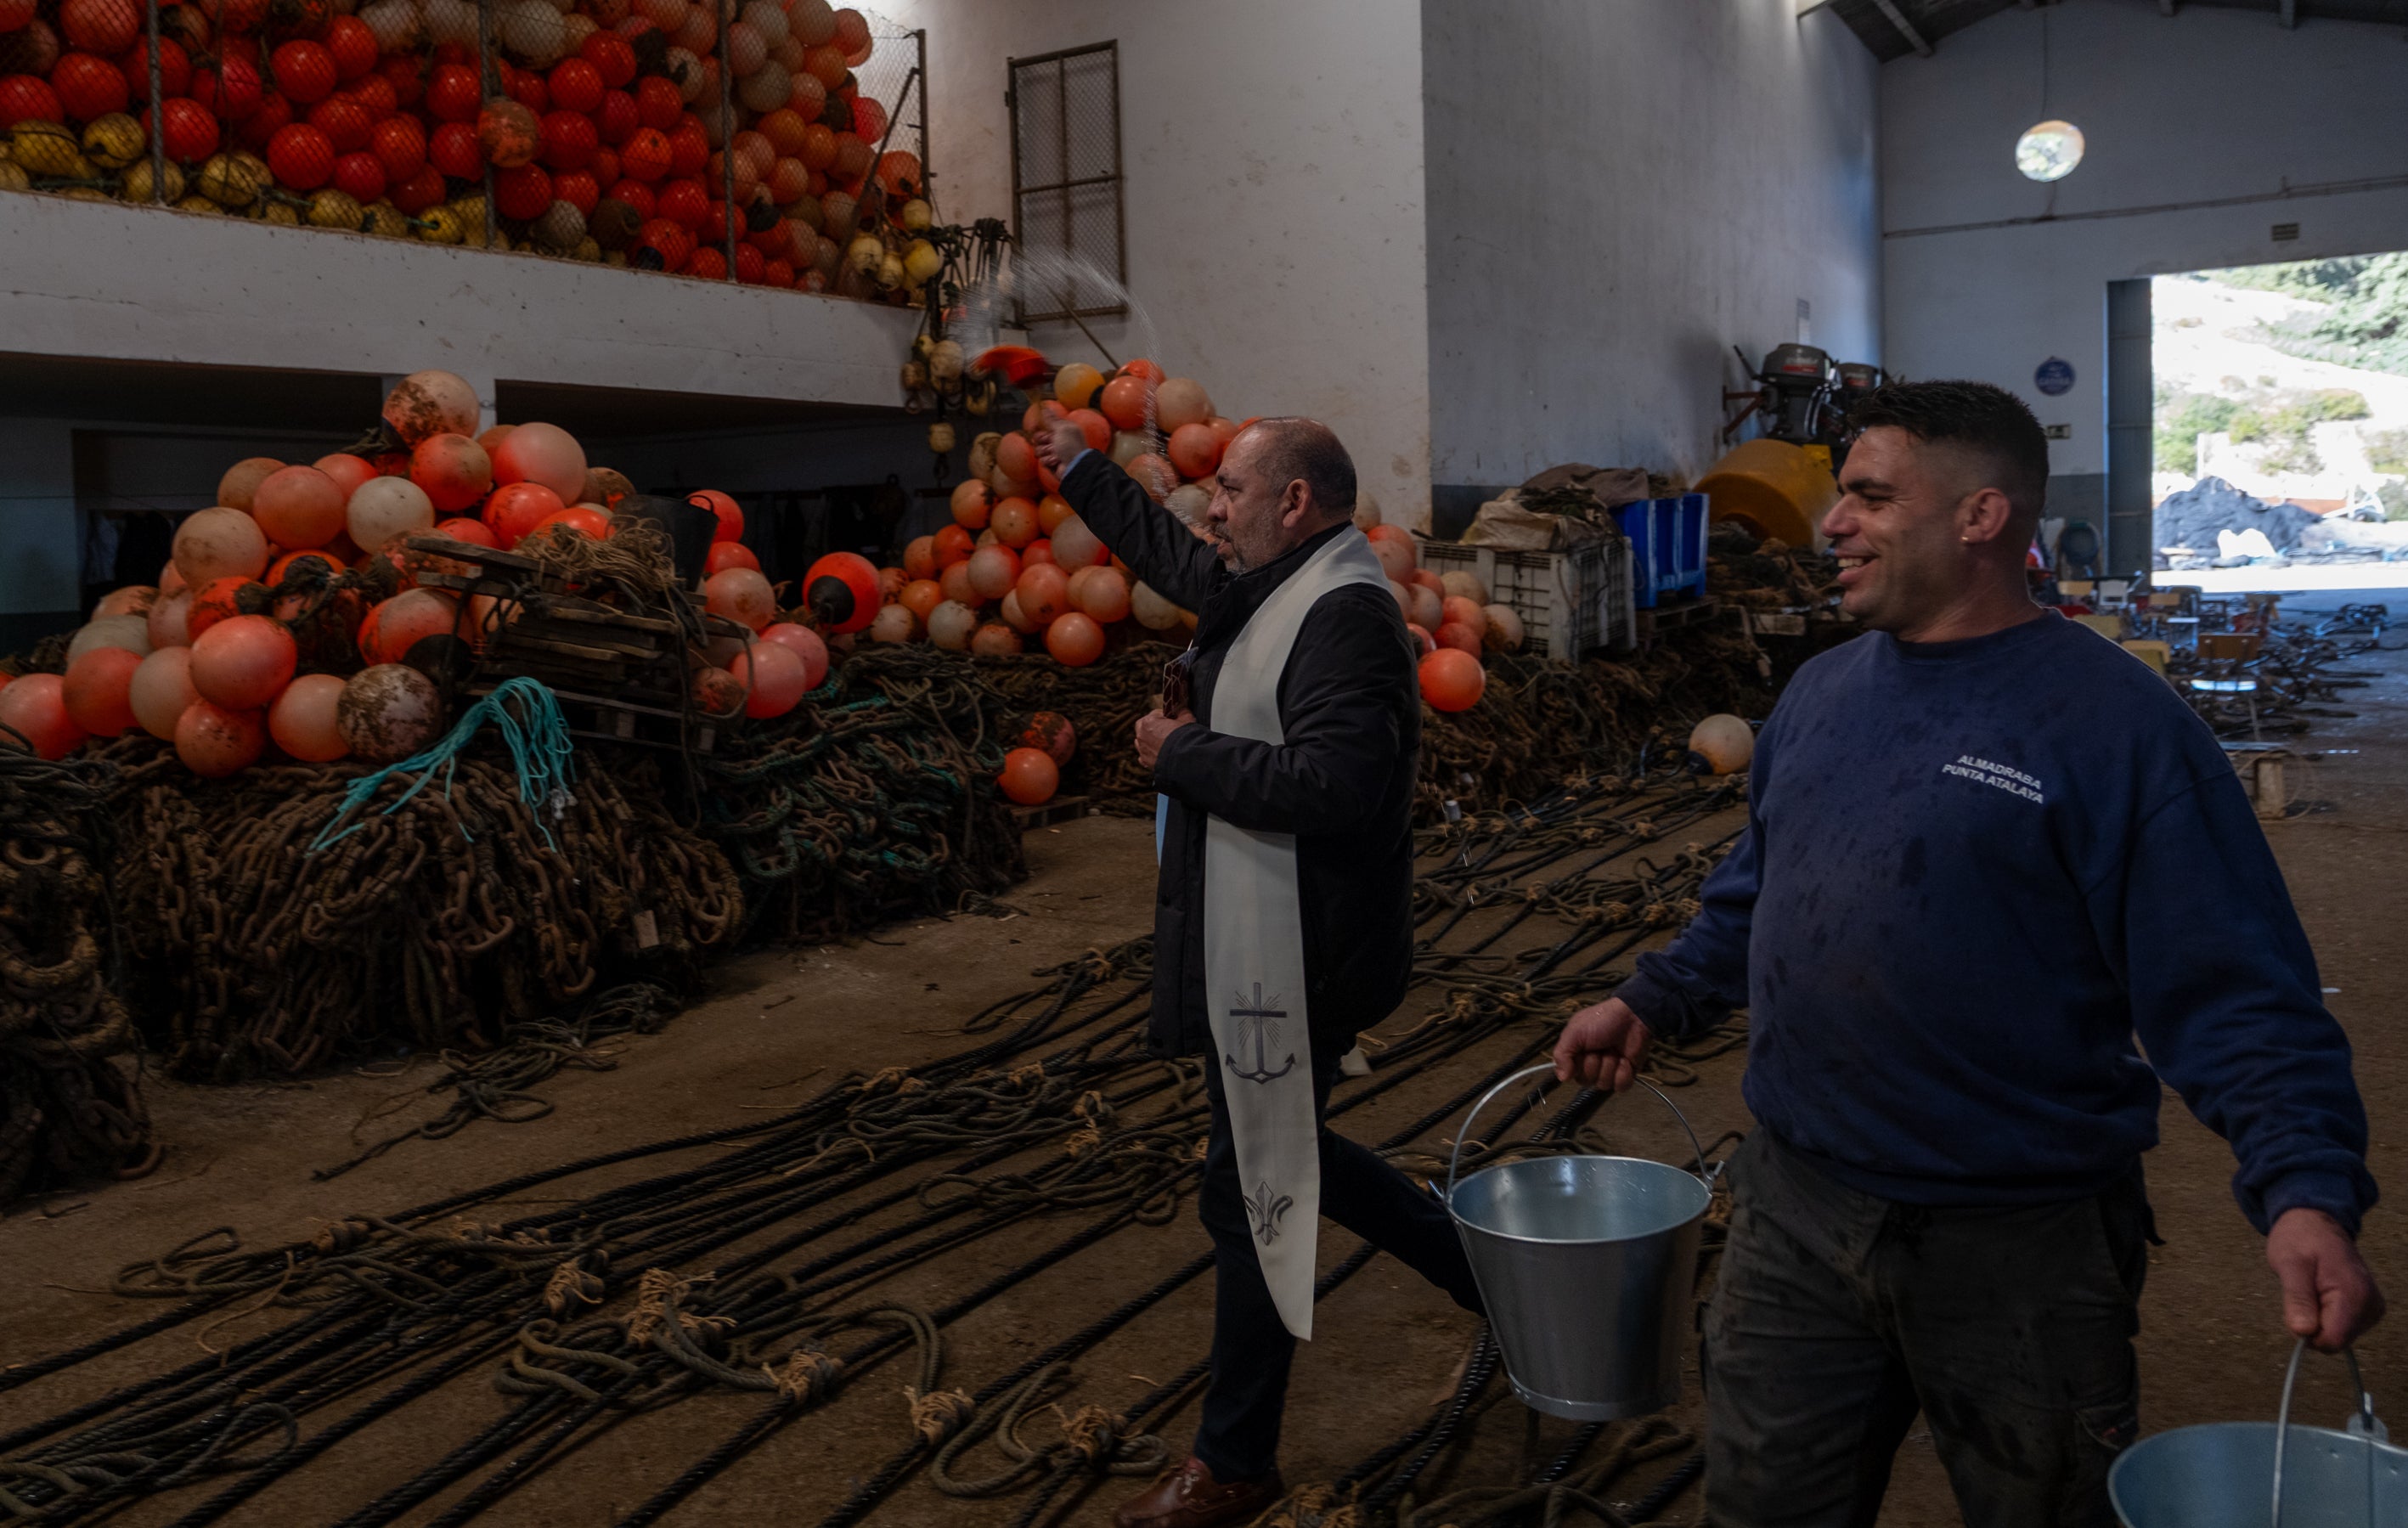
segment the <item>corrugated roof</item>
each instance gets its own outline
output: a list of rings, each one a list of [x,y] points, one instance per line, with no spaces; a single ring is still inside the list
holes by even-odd
[[[1832,7],[1876,56],[1885,61],[1935,50],[1945,37],[2002,11],[2033,7],[2049,0],[1832,0]],[[2408,24],[2408,0],[2157,0],[2160,9],[2172,16],[2192,5],[2258,11],[2291,24],[2334,20]]]

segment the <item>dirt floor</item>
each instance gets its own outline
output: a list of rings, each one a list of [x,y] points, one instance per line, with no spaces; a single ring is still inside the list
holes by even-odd
[[[148,1091],[167,1163],[150,1178],[18,1207],[0,1225],[0,1364],[18,1364],[125,1326],[160,1307],[104,1292],[116,1269],[224,1225],[252,1247],[300,1240],[348,1213],[390,1213],[466,1188],[620,1148],[775,1115],[848,1074],[919,1064],[968,1048],[961,1022],[991,1002],[1036,984],[1030,974],[1146,931],[1153,880],[1149,821],[1093,817],[1029,835],[1030,879],[1007,898],[1016,916],[910,921],[842,947],[759,952],[721,969],[710,1000],[624,1048],[615,1070],[567,1072],[539,1089],[555,1111],[529,1125],[478,1124],[446,1140],[411,1141],[334,1182],[313,1182],[310,1169],[343,1160],[391,1123],[359,1124],[366,1111],[399,1103],[398,1121],[433,1113],[424,1062],[272,1086],[201,1089],[154,1081]],[[2318,752],[2291,786],[2303,809],[2269,831],[2322,964],[2330,1005],[2356,1038],[2379,1180],[2401,1183],[2402,971],[2391,964],[2408,866],[2408,659],[2369,656],[2352,666],[2381,673],[2295,746]],[[2287,1348],[2260,1243],[2232,1206],[2228,1151],[2168,1093],[2163,1145],[2147,1162],[2164,1247],[2153,1250],[2142,1342],[2146,1428],[2272,1414]],[[1470,1321],[1389,1260],[1378,1259],[1325,1300],[1295,1371],[1283,1461],[1291,1483],[1327,1480],[1424,1417],[1474,1334]],[[908,1440],[899,1365],[769,1434],[667,1515],[671,1523],[815,1521]],[[1167,1226],[1130,1228],[988,1300],[950,1329],[945,1383],[973,1390],[1205,1250],[1189,1199]],[[760,1412],[759,1397],[715,1392],[638,1418],[535,1479],[479,1520],[499,1523],[609,1523]],[[336,1522],[510,1404],[486,1387],[456,1384],[363,1432],[223,1517],[228,1523]],[[1062,1403],[1123,1407],[1203,1355],[1210,1332],[1210,1277],[1187,1284],[1076,1363],[1076,1392]],[[294,1319],[243,1301],[230,1316],[194,1323],[0,1396],[0,1433]],[[1507,1401],[1489,1409],[1442,1482],[1447,1489],[1529,1478],[1573,1434]],[[1063,1236],[1076,1220],[1043,1214],[999,1232],[973,1259],[904,1269],[878,1293],[932,1305]],[[1535,1024],[1347,1116],[1347,1133],[1373,1140],[1425,1114],[1542,1033]],[[1701,1064],[1676,1097],[1702,1137],[1746,1127],[1739,1050]],[[1885,1523],[1944,1523],[1957,1519],[1927,1438],[1918,1433],[1901,1455]],[[873,1524],[1007,1523],[1025,1502],[1010,1495],[965,1503],[914,1481],[877,1509]],[[1670,1125],[1615,1104],[1599,1119],[1627,1150],[1674,1158]],[[2371,1336],[2361,1354],[2377,1398],[2408,1364],[2408,1325],[2396,1320]],[[658,1159],[592,1171],[504,1205],[530,1207],[662,1171]],[[2401,1221],[2379,1210],[2365,1229],[2370,1262],[2408,1293]],[[2305,1385],[2307,1418],[2337,1423],[2345,1402],[2337,1365],[2316,1365]],[[1062,1521],[1099,1524],[1136,1481],[1104,1481]],[[123,1521],[165,1523],[208,1493],[206,1487],[139,1505]],[[1195,1419],[1192,1399],[1157,1429],[1180,1451]],[[1323,1265],[1335,1265],[1355,1242],[1325,1222]],[[1730,826],[1728,814],[1681,834],[1707,841]],[[1694,1488],[1668,1511],[1667,1521],[1696,1519]],[[1670,1422],[1696,1425],[1694,1364],[1688,1396]],[[1625,1500],[1634,1499],[1661,1465],[1632,1471]],[[1391,1033],[1429,1007],[1410,999]]]

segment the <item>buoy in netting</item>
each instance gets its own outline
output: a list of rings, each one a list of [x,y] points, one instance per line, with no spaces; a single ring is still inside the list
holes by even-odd
[[[867,629],[881,605],[878,571],[866,558],[852,552],[831,552],[812,564],[803,581],[806,604],[824,628],[839,635]]]

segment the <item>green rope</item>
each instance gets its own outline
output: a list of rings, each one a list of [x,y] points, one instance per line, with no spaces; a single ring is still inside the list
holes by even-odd
[[[389,778],[400,772],[416,774],[410,787],[382,809],[389,816],[423,790],[438,764],[442,768],[445,795],[449,796],[459,755],[484,722],[493,721],[510,751],[519,780],[520,794],[549,847],[558,849],[544,822],[541,808],[547,801],[565,804],[567,783],[573,774],[573,746],[554,695],[545,685],[528,677],[509,678],[468,709],[444,737],[421,753],[354,780],[346,793],[341,809],[308,847],[312,852],[337,843],[366,824],[357,821],[341,826],[370,800]]]

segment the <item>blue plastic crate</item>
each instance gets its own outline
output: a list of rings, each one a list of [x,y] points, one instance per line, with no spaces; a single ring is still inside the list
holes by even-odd
[[[1634,602],[1641,608],[1655,608],[1664,598],[1702,597],[1705,592],[1708,495],[1694,493],[1634,502],[1613,511],[1631,546]]]

